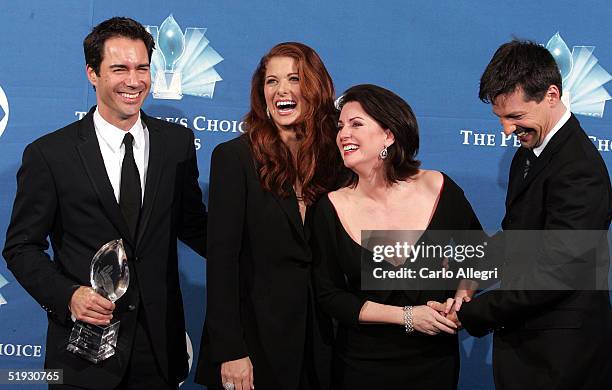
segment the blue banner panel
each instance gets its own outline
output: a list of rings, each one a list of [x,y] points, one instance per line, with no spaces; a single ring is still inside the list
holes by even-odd
[[[499,45],[515,37],[533,40],[547,46],[559,63],[564,79],[564,97],[610,168],[612,163],[612,108],[610,102],[612,63],[612,2],[604,0],[577,1],[450,1],[304,1],[282,2],[272,0],[246,1],[201,0],[167,1],[70,0],[58,2],[25,0],[0,2],[0,246],[3,246],[16,188],[15,178],[25,146],[40,136],[81,118],[96,101],[95,93],[86,78],[82,41],[94,25],[112,16],[130,16],[148,27],[159,46],[152,59],[152,92],[143,109],[150,115],[191,128],[195,134],[202,191],[207,198],[210,154],[215,146],[244,132],[242,118],[249,108],[250,78],[262,55],[275,44],[284,41],[301,41],[318,51],[335,81],[337,97],[352,84],[373,83],[392,89],[410,103],[419,121],[421,141],[419,157],[425,168],[440,170],[452,177],[462,188],[488,232],[498,231],[503,214],[509,164],[518,145],[513,137],[505,137],[490,107],[477,98],[480,75]],[[46,324],[45,312],[18,284],[4,262],[0,262],[0,368],[40,368],[44,364]],[[206,307],[205,261],[182,244],[179,248],[182,287],[191,357],[197,356]],[[490,336],[478,340],[460,332],[461,364],[460,388],[466,390],[493,390]],[[181,389],[195,389],[193,370]],[[185,38],[179,43],[168,40],[168,30]],[[180,44],[181,50],[174,53],[170,46]]]

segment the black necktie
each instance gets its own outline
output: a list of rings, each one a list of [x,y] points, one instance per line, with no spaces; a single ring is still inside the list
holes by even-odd
[[[134,137],[128,132],[124,137],[123,143],[125,146],[125,153],[122,165],[120,187],[119,206],[125,218],[133,238],[135,238],[141,206],[141,185],[139,172],[134,158],[133,149],[133,145]]]
[[[528,174],[531,167],[535,161],[536,157],[533,151],[534,150],[530,150],[526,153],[526,157],[523,170],[523,179],[524,177],[525,179]]]

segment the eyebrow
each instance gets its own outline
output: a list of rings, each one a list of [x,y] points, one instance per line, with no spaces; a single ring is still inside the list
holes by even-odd
[[[111,64],[109,67],[113,69],[117,69],[118,68],[123,69],[127,69],[128,67],[127,65],[123,64]],[[139,64],[136,66],[137,68],[150,67],[150,64],[148,63],[141,63],[143,64]]]
[[[513,111],[515,112],[511,112],[504,115],[498,115],[498,114],[494,112],[494,114],[499,118],[503,118],[501,117],[507,118],[511,118],[523,115],[526,113],[522,111]]]
[[[272,77],[276,78],[279,77],[275,74],[269,74],[271,75],[266,75],[265,77],[266,79]],[[299,75],[299,72],[291,72],[293,73],[288,73],[287,76]]]
[[[365,120],[364,118],[357,116],[350,118],[347,120],[347,123],[352,121],[356,119]],[[344,124],[344,122],[340,119],[338,119],[337,123],[341,123]]]

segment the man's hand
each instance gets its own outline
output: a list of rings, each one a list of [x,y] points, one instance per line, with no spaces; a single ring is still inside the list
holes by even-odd
[[[78,320],[95,325],[108,325],[113,316],[112,313],[115,308],[115,304],[107,299],[96,293],[91,287],[81,286],[72,295],[70,303],[70,310],[74,317]]]
[[[253,367],[249,357],[239,359],[222,363],[221,366],[221,372],[222,384],[230,383],[234,385],[236,390],[249,390],[254,389]]]
[[[433,309],[443,316],[447,319],[451,321],[456,325],[458,329],[462,329],[462,325],[458,318],[457,314],[457,310],[455,310],[455,299],[449,298],[446,303],[444,303],[433,301],[428,301],[427,306]],[[464,299],[467,303],[470,299]]]

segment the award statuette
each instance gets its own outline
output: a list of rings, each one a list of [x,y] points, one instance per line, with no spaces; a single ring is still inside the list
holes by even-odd
[[[180,100],[183,96],[182,89],[182,72],[175,67],[185,50],[185,37],[175,19],[170,15],[161,25],[157,34],[157,44],[160,52],[164,59],[166,69],[158,71],[155,77],[153,89],[153,94],[155,98]]]
[[[91,262],[90,277],[91,285],[95,292],[113,302],[117,301],[127,290],[129,283],[129,270],[123,241],[119,239],[108,242],[98,250]],[[113,318],[110,324],[105,326],[94,325],[80,321],[75,322],[68,343],[67,350],[79,355],[93,363],[97,363],[114,355],[117,343],[120,321]]]

